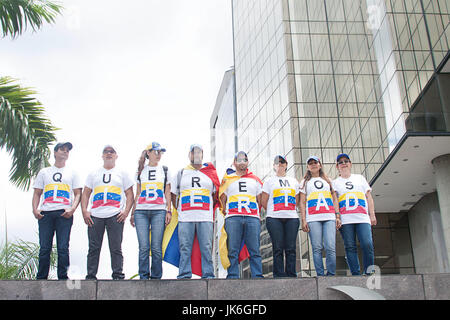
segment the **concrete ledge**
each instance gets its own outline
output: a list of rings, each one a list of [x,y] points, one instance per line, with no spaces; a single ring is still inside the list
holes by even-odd
[[[429,274],[425,275],[381,275],[378,284],[373,278],[365,276],[347,277],[336,277],[265,279],[245,279],[227,280],[223,279],[175,280],[125,280],[121,281],[105,280],[76,280],[62,281],[52,280],[18,281],[6,280],[0,281],[0,300],[163,300],[300,300],[347,300],[351,298],[342,293],[328,288],[339,285],[355,286],[363,288],[371,288],[388,300],[423,300],[450,299],[450,274]]]

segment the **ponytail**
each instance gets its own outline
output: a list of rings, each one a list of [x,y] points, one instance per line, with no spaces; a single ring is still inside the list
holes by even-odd
[[[147,157],[147,150],[145,150],[141,153],[140,157],[138,161],[137,178],[140,184],[140,174],[142,173],[145,163],[145,161]]]

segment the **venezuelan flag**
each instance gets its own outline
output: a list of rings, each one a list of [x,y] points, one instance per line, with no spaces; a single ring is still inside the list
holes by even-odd
[[[319,192],[313,192],[308,196],[307,201],[308,214],[316,214],[331,213],[335,213],[333,205],[332,196],[330,191],[321,191]]]
[[[210,190],[206,189],[187,189],[182,191],[181,196],[181,203],[182,211],[197,210],[209,210],[210,206]]]
[[[291,188],[282,188],[278,189],[274,189],[273,194],[274,211],[291,210],[295,210],[296,203],[295,194],[295,190]]]
[[[142,190],[139,198],[138,199],[138,204],[164,204],[163,183],[159,182],[146,182],[142,184],[141,188]]]
[[[94,188],[93,204],[92,207],[93,209],[99,207],[110,206],[119,208],[120,206],[122,189],[118,187],[114,186],[99,186]]]
[[[258,209],[256,199],[257,197],[246,194],[237,194],[230,197],[228,201],[228,215],[238,214],[242,214],[249,215],[253,216],[258,214]]]
[[[43,204],[49,203],[70,204],[70,186],[66,184],[57,183],[55,184],[49,184],[45,186],[44,191],[44,200]]]
[[[367,214],[366,205],[366,199],[364,193],[360,192],[347,192],[339,197],[338,201],[339,201],[340,214],[352,214],[356,213]]]

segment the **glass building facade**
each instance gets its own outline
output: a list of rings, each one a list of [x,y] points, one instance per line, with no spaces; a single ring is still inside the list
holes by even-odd
[[[272,174],[272,159],[277,154],[285,154],[289,163],[288,174],[302,180],[306,166],[305,161],[310,154],[319,156],[328,175],[333,178],[337,176],[334,157],[342,151],[351,154],[354,172],[363,174],[368,181],[372,179],[405,134],[410,131],[450,131],[449,113],[445,89],[449,84],[448,75],[440,72],[449,56],[450,32],[449,20],[450,0],[232,0],[236,94],[237,147],[249,153],[249,168],[263,180]],[[379,223],[374,229],[376,263],[390,273],[415,272],[411,257],[396,262],[395,253],[400,250],[410,257],[407,214],[377,214]],[[307,234],[299,231],[298,270],[302,276],[315,275]],[[265,275],[271,274],[271,241],[263,227],[261,246]],[[347,273],[342,243],[338,234],[337,239],[337,256],[338,274]],[[434,90],[435,94],[427,97],[426,93]]]

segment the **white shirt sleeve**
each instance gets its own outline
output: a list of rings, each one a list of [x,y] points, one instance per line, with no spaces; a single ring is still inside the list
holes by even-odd
[[[360,175],[361,185],[363,186],[364,192],[365,193],[369,192],[367,191],[372,191],[372,189],[368,183],[364,176]]]
[[[85,186],[91,189],[92,190],[94,189],[93,184],[93,178],[94,174],[92,173],[90,173],[87,177],[86,179]]]
[[[78,174],[75,172],[73,172],[72,188],[75,189],[79,189],[83,188],[83,186],[81,182],[81,179],[80,179]]]
[[[40,189],[44,189],[45,185],[44,180],[44,175],[42,170],[40,170],[36,178],[34,183],[33,188]]]
[[[265,181],[262,187],[262,192],[264,192],[270,195],[271,183],[270,184],[271,180],[272,179],[269,179]]]
[[[123,171],[122,174],[122,182],[124,187],[124,191],[128,190],[128,189],[134,185],[134,183],[133,181],[127,173],[128,172]]]
[[[304,179],[300,182],[299,187],[299,192],[304,193],[302,194],[306,194],[306,184]]]

